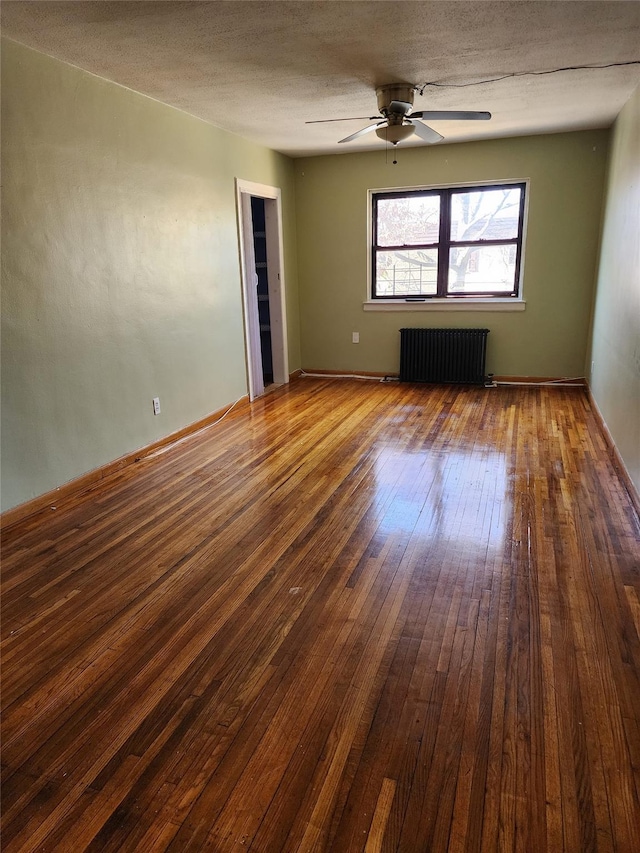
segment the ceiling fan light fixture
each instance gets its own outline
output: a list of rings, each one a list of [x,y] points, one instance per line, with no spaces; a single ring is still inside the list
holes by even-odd
[[[414,130],[413,125],[399,125],[389,125],[377,128],[375,132],[379,138],[394,145],[396,145],[413,134]]]

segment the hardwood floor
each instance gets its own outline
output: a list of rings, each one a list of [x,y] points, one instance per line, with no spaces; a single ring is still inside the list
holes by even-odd
[[[3,552],[3,850],[14,851],[349,851],[415,853],[640,851],[640,543],[638,518],[613,468],[583,389],[426,387],[338,380],[301,379],[230,415],[221,423],[113,477],[80,500],[21,523],[5,533]]]

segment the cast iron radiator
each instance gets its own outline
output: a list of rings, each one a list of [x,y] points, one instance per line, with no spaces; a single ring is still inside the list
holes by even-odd
[[[488,329],[437,329],[403,328],[401,332],[400,373],[400,381],[439,383],[459,383],[484,385],[487,379],[485,375],[485,363]]]

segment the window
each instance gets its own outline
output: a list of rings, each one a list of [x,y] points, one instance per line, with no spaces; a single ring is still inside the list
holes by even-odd
[[[372,299],[377,300],[426,300],[430,298],[462,299],[471,297],[492,298],[519,297],[519,286],[523,231],[525,183],[389,192],[372,193]]]

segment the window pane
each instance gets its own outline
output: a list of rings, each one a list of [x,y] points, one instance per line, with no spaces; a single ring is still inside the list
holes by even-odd
[[[439,234],[440,200],[438,194],[428,196],[410,196],[379,199],[377,203],[377,237],[379,246],[398,246],[422,244],[434,244],[438,242]]]
[[[437,249],[431,250],[411,250],[391,252],[378,252],[376,267],[376,296],[394,296],[403,297],[412,296],[435,295],[437,291],[437,268],[438,254]]]
[[[460,247],[450,249],[448,288],[450,294],[467,294],[493,292],[509,294],[514,291],[516,260],[516,244],[500,246]]]
[[[451,199],[451,241],[517,239],[520,208],[521,187],[510,188],[472,191],[468,192],[453,192]]]

